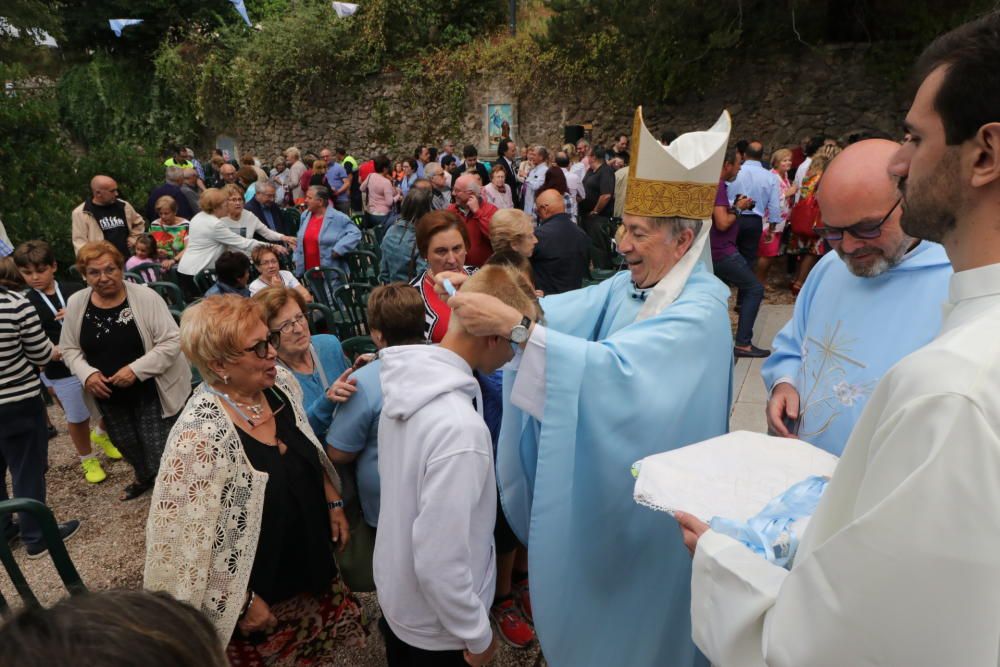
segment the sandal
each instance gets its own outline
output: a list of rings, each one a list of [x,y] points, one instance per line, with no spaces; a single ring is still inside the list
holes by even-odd
[[[134,482],[125,487],[123,494],[118,498],[123,502],[132,500],[141,496],[153,487],[151,484],[138,482]]]
[[[802,284],[797,281],[793,281],[791,284],[790,289],[792,296],[796,296],[801,292]]]

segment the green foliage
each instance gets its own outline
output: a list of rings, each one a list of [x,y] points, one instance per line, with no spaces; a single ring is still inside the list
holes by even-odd
[[[98,172],[111,175],[119,182],[120,196],[142,205],[149,191],[162,179],[161,160],[152,157],[141,149],[127,144],[111,143],[99,146],[84,157],[78,157],[65,137],[60,133],[55,95],[51,88],[40,88],[32,92],[20,90],[15,97],[0,97],[0,215],[15,244],[30,239],[44,239],[52,244],[57,258],[62,265],[69,266],[74,256],[70,236],[70,212],[87,196],[89,179]],[[21,80],[25,74],[23,70],[0,66],[0,79]]]
[[[65,127],[80,141],[89,147],[124,141],[142,145],[154,146],[158,150],[169,143],[189,141],[196,131],[194,115],[190,107],[187,94],[182,91],[164,86],[160,80],[150,77],[145,66],[99,53],[90,62],[71,67],[58,83],[58,106]]]

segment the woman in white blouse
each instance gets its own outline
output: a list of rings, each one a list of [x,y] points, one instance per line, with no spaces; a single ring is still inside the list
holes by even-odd
[[[191,298],[201,296],[193,278],[206,268],[212,268],[220,255],[227,249],[238,250],[249,254],[254,248],[268,244],[242,236],[233,231],[221,220],[228,212],[227,192],[222,189],[209,188],[199,197],[199,205],[202,211],[194,216],[189,223],[186,250],[177,265],[178,281],[186,296]],[[282,254],[288,252],[284,246],[274,246],[275,252]]]
[[[249,289],[251,296],[268,287],[286,287],[297,291],[307,303],[312,301],[312,296],[308,291],[295,277],[290,271],[281,270],[277,254],[271,246],[259,246],[253,250],[251,257],[254,265],[259,273],[259,277],[249,284]]]

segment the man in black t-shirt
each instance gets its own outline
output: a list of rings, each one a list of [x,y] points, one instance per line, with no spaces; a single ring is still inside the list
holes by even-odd
[[[112,178],[102,175],[93,176],[90,184],[92,196],[74,209],[71,215],[72,225],[72,239],[74,250],[78,251],[87,242],[105,240],[109,241],[126,257],[130,255],[136,238],[145,232],[145,223],[143,219],[128,202],[118,198],[117,184]]]
[[[592,152],[590,167],[582,180],[586,198],[579,204],[580,226],[586,231],[592,242],[591,259],[597,268],[611,268],[611,249],[608,225],[614,202],[615,180],[614,172],[603,159],[607,151],[601,146],[595,146]]]

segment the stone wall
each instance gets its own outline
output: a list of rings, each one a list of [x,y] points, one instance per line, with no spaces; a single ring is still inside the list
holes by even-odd
[[[514,96],[496,79],[468,81],[459,132],[446,121],[457,116],[440,103],[420,102],[399,76],[382,76],[369,81],[359,90],[338,90],[318,95],[316,103],[303,112],[277,117],[263,117],[213,129],[236,137],[240,152],[250,151],[267,161],[291,144],[317,152],[322,146],[343,146],[359,158],[385,152],[393,157],[410,155],[415,145],[453,139],[459,147],[467,142],[480,146],[480,154],[487,158],[484,130],[486,102],[513,102],[516,107],[514,137],[519,144],[530,142],[553,146],[563,143],[563,127],[571,124],[592,125],[591,140],[607,143],[616,132],[631,132],[633,103],[600,104],[585,90],[546,90]],[[671,105],[646,105],[643,113],[654,136],[667,129],[682,132],[710,127],[724,108],[730,109],[734,123],[733,138],[758,138],[769,150],[798,143],[803,137],[820,132],[840,138],[858,130],[877,130],[897,136],[905,110],[896,87],[877,77],[865,64],[863,47],[845,46],[810,50],[798,56],[758,57],[733,67],[716,80],[706,81],[701,91]]]

